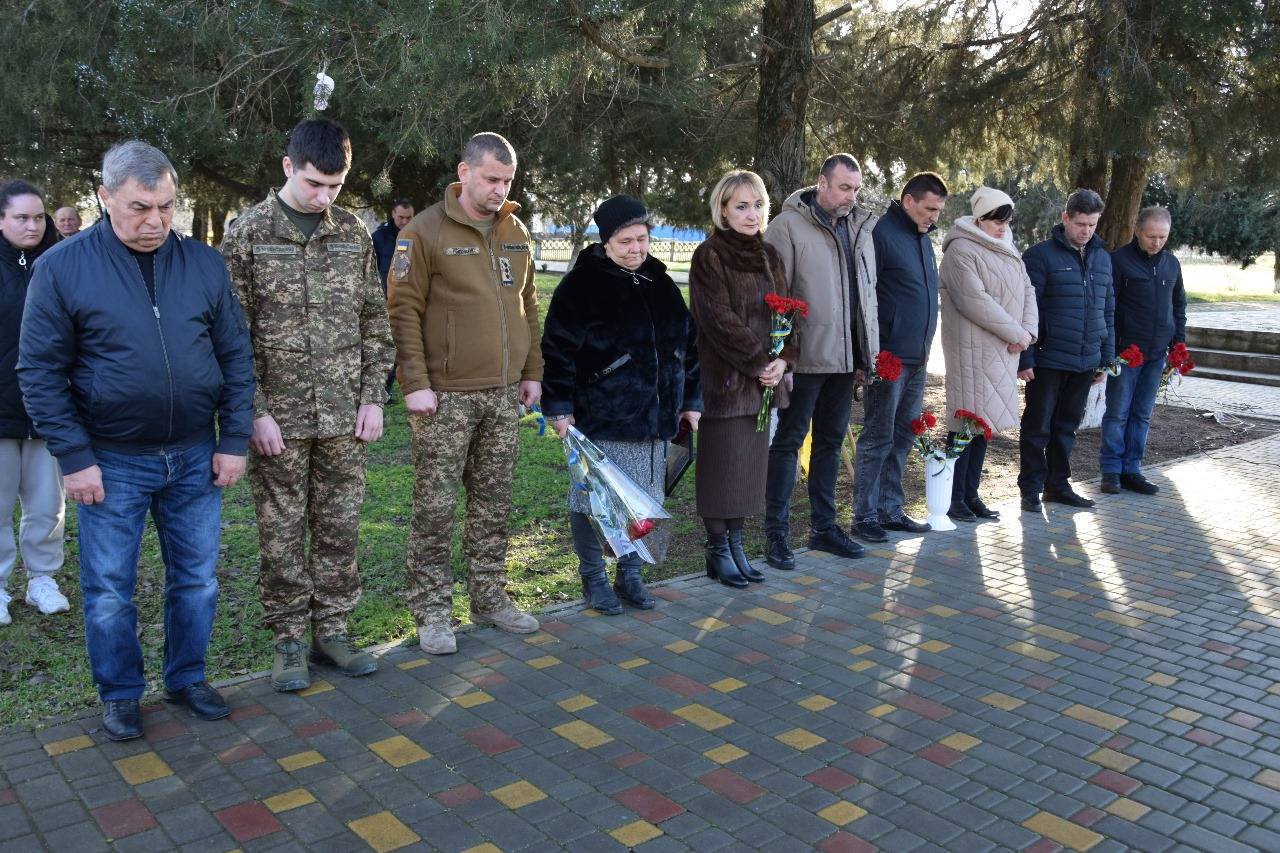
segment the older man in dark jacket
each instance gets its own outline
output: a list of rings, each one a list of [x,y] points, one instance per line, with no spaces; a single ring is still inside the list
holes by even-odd
[[[863,427],[856,444],[854,483],[854,533],[868,542],[884,542],[887,538],[886,529],[917,533],[929,531],[931,527],[904,514],[903,471],[913,438],[909,422],[920,415],[926,378],[926,367],[938,316],[938,268],[930,235],[944,206],[949,191],[939,175],[929,172],[914,175],[904,186],[900,200],[892,203],[873,231],[877,272],[877,292],[880,348],[897,356],[903,364],[898,379],[873,382],[866,390]]]
[[[1120,374],[1109,379],[1106,391],[1106,412],[1103,419],[1100,464],[1103,493],[1119,493],[1122,488],[1149,495],[1157,494],[1159,488],[1144,477],[1140,470],[1155,399],[1170,344],[1186,341],[1186,296],[1179,260],[1165,248],[1171,227],[1169,210],[1155,206],[1145,208],[1138,214],[1133,241],[1110,255],[1114,273],[1116,349],[1120,351],[1133,344],[1142,351],[1143,363],[1137,367],[1122,366]]]
[[[104,158],[100,196],[107,215],[88,231],[51,249],[37,264],[24,311],[17,370],[27,410],[61,466],[67,493],[79,506],[79,549],[86,641],[93,677],[104,705],[103,722],[107,737],[119,741],[143,735],[138,701],[146,687],[133,598],[137,575],[137,559],[146,513],[152,513],[166,567],[164,683],[169,701],[186,705],[201,719],[217,719],[230,713],[224,701],[205,681],[205,655],[214,617],[222,490],[242,477],[253,412],[253,361],[247,329],[220,254],[196,241],[179,239],[170,229],[176,194],[177,175],[164,153],[133,140],[112,148]]]
[[[1042,499],[1088,509],[1095,502],[1075,492],[1070,485],[1070,455],[1091,387],[1106,378],[1101,369],[1115,358],[1112,264],[1104,243],[1095,232],[1104,207],[1101,197],[1093,190],[1079,189],[1069,196],[1061,223],[1055,226],[1051,237],[1027,250],[1023,257],[1039,308],[1039,334],[1035,344],[1020,355],[1018,377],[1027,381],[1020,433],[1020,471],[1018,482],[1024,511],[1040,512]]]

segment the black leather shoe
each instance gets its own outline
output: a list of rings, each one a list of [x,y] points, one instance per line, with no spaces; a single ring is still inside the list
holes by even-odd
[[[1038,513],[1042,511],[1042,504],[1038,495],[1032,494],[1027,494],[1022,496],[1021,501],[1021,509],[1026,512],[1033,512]]]
[[[966,500],[966,505],[971,512],[979,519],[995,520],[1000,517],[999,511],[990,509],[979,497],[971,500]]]
[[[706,573],[707,577],[717,580],[724,585],[736,588],[746,588],[749,584],[737,569],[729,549],[727,534],[720,534],[715,536],[708,536],[705,547]]]
[[[812,532],[809,539],[809,548],[847,558],[861,558],[865,552],[863,546],[850,538],[838,527],[834,527],[827,530]]]
[[[139,701],[135,699],[104,700],[102,720],[105,735],[112,741],[124,741],[142,737],[143,733],[142,721]]]
[[[950,506],[946,514],[951,519],[962,522],[973,523],[977,521],[977,515],[962,501],[953,501]]]
[[[200,681],[176,691],[166,691],[165,698],[168,702],[187,706],[197,718],[208,721],[220,719],[229,715],[230,710],[225,701],[218,692],[204,681]]]
[[[898,518],[886,521],[880,524],[884,529],[911,533],[923,533],[931,531],[931,526],[927,523],[916,521],[905,514]]]
[[[1046,502],[1051,502],[1063,504],[1079,508],[1091,508],[1095,506],[1095,501],[1082,496],[1069,489],[1062,491],[1045,491],[1042,495],[1042,500]]]
[[[876,543],[886,542],[888,538],[887,534],[883,528],[875,521],[868,520],[856,522],[851,531],[857,536],[867,542]]]
[[[1125,489],[1146,495],[1153,495],[1158,493],[1159,487],[1145,478],[1141,473],[1136,474],[1121,474],[1119,477],[1119,485]]]
[[[1119,474],[1111,473],[1103,473],[1102,475],[1100,488],[1101,492],[1108,494],[1119,494],[1121,491],[1121,479]]]
[[[728,531],[727,537],[731,556],[740,574],[748,581],[757,583],[763,582],[765,578],[764,574],[752,566],[744,551],[742,543],[742,529]]]
[[[767,564],[776,569],[786,571],[791,571],[795,569],[795,561],[794,554],[789,545],[785,535],[770,534],[767,538],[765,557]]]

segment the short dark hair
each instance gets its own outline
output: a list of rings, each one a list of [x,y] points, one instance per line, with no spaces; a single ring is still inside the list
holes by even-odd
[[[1092,189],[1082,188],[1074,191],[1067,198],[1065,210],[1066,214],[1069,218],[1081,214],[1085,215],[1100,214],[1104,211],[1105,205],[1100,195]]]
[[[820,169],[820,174],[830,180],[837,166],[843,166],[855,173],[861,173],[861,169],[857,160],[850,154],[842,152],[838,152],[831,155],[825,159]]]
[[[329,118],[318,118],[300,121],[291,132],[286,153],[295,167],[300,169],[310,164],[322,173],[328,175],[341,173],[350,169],[352,161],[350,137],[341,124]]]
[[[1004,204],[992,210],[980,217],[979,221],[985,220],[997,222],[1007,222],[1012,219],[1014,211],[1013,205],[1009,204]]]
[[[407,198],[398,198],[393,201],[389,209],[393,211],[398,208],[405,207],[412,209],[414,208],[413,202]]]
[[[1157,205],[1151,205],[1141,209],[1138,214],[1135,225],[1135,229],[1139,229],[1149,221],[1161,222],[1168,225],[1172,225],[1172,218],[1169,210],[1165,207]]]
[[[495,160],[504,165],[513,165],[516,161],[516,153],[510,142],[500,134],[492,132],[481,132],[472,136],[465,145],[462,154],[462,161],[471,166],[477,166],[482,163],[485,155],[493,156]]]
[[[24,180],[16,179],[0,185],[0,218],[4,215],[14,198],[29,195],[34,195],[44,202],[44,194],[32,184]]]
[[[949,193],[947,186],[941,177],[933,172],[920,172],[911,177],[904,186],[901,195],[904,199],[908,194],[917,202],[922,200],[930,193],[946,198]]]

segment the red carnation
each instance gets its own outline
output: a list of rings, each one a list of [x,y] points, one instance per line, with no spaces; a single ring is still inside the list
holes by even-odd
[[[876,356],[874,362],[874,372],[878,378],[892,382],[897,380],[901,374],[902,365],[900,359],[887,350],[882,350]]]
[[[934,428],[937,424],[937,417],[930,411],[924,410],[921,417],[927,428],[930,429]]]
[[[654,529],[655,525],[653,521],[649,519],[639,519],[629,523],[627,530],[628,539],[635,540],[642,538],[648,534]]]
[[[1131,368],[1135,368],[1141,366],[1144,361],[1141,351],[1136,344],[1131,344],[1119,354],[1119,359],[1123,361]]]
[[[925,433],[928,429],[922,417],[911,420],[910,424],[911,430],[915,436],[919,436]]]
[[[1178,365],[1178,370],[1180,374],[1185,375],[1190,372],[1195,368],[1195,363],[1191,358],[1187,358]]]
[[[785,315],[794,311],[803,317],[807,317],[808,311],[808,304],[802,300],[785,297],[775,293],[768,293],[764,298],[769,309],[776,314]]]

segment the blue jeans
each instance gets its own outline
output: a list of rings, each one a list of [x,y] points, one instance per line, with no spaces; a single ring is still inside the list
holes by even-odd
[[[854,485],[854,520],[883,522],[902,518],[904,498],[902,480],[906,459],[914,439],[909,423],[920,415],[927,373],[925,365],[903,365],[901,374],[895,382],[877,381],[866,388],[864,400],[864,425],[856,443]]]
[[[152,512],[165,568],[164,645],[164,685],[170,690],[178,690],[205,679],[205,656],[214,616],[217,591],[215,571],[218,555],[222,490],[214,485],[212,469],[213,440],[188,449],[135,455],[96,449],[95,454],[101,471],[105,498],[101,503],[78,506],[80,570],[87,651],[95,684],[102,700],[139,699],[145,691],[142,650],[137,635],[137,610],[132,601],[136,585],[138,560],[146,513]]]
[[[1119,376],[1109,376],[1106,391],[1106,407],[1101,430],[1100,471],[1105,474],[1141,474],[1141,462],[1144,456],[1150,420],[1164,364],[1163,359],[1153,359],[1136,368],[1123,367]]]

